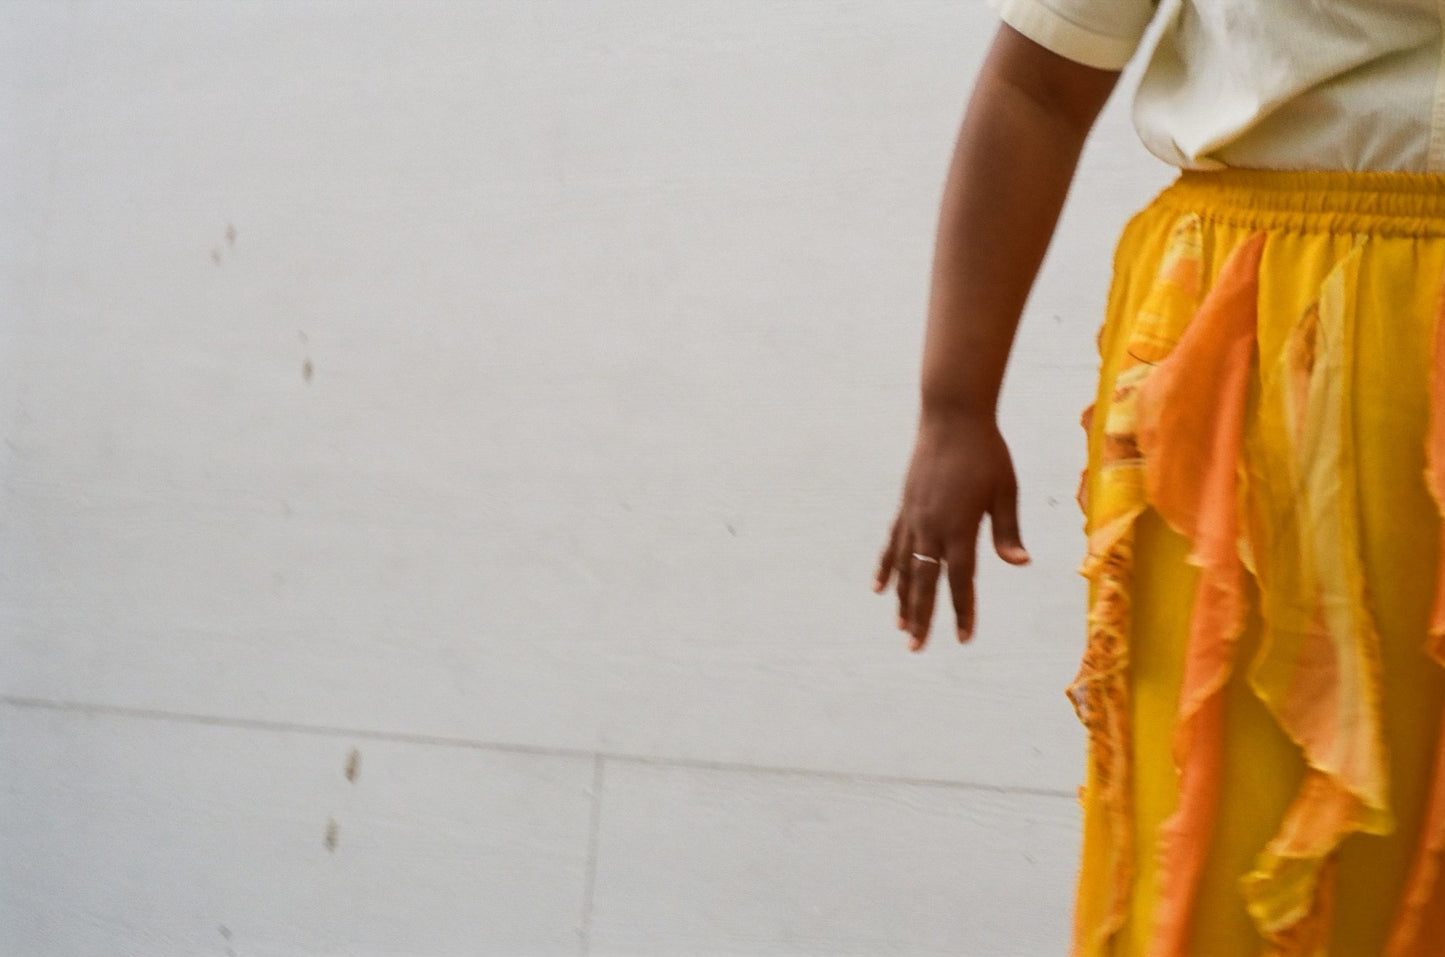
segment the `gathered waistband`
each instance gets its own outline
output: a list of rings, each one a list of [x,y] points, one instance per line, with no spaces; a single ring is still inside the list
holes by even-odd
[[[1207,219],[1254,229],[1314,232],[1445,237],[1445,175],[1389,172],[1281,171],[1228,169],[1216,171],[1186,171],[1156,199],[1155,205],[1195,212]]]

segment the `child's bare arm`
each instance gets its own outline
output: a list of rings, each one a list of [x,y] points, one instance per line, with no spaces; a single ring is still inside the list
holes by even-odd
[[[1086,135],[1115,84],[1118,74],[1085,67],[1057,56],[1004,25],[996,38],[978,79],[960,134],[943,198],[938,231],[922,385],[924,408],[992,413],[1016,323],[1055,226]]]
[[[931,619],[940,564],[924,559],[939,558],[945,562],[961,640],[973,631],[973,583],[977,533],[983,514],[989,513],[997,552],[1005,560],[1018,565],[1029,561],[1018,532],[1015,482],[1011,460],[994,420],[998,394],[1020,314],[1055,227],[1087,133],[1118,79],[1118,73],[1085,67],[1050,52],[1004,25],[997,34],[977,81],[958,140],[943,197],[937,240],[922,372],[920,426],[899,513],[881,559],[874,587],[881,592],[896,574],[899,600],[899,627],[909,633],[914,651],[923,646]]]

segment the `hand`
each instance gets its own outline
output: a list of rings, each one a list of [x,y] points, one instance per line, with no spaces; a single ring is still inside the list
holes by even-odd
[[[1024,566],[1031,560],[1021,541],[1017,515],[1017,485],[1010,454],[992,415],[925,415],[909,466],[900,509],[880,559],[873,588],[881,594],[896,575],[898,602],[898,628],[910,634],[910,651],[921,651],[928,637],[939,576],[946,569],[960,641],[968,641],[975,627],[974,581],[977,533],[984,513],[989,514],[995,550],[1005,562]]]

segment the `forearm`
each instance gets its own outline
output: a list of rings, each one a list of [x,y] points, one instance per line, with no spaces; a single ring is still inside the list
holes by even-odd
[[[1004,27],[981,72],[957,142],[942,201],[934,264],[921,384],[924,419],[993,414],[1019,317],[1058,220],[1086,136],[1118,76],[1064,61]]]

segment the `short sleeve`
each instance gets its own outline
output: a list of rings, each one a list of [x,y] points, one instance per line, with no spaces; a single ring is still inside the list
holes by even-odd
[[[1152,0],[989,0],[990,5],[1005,23],[1033,41],[1061,56],[1090,67],[1118,71],[1128,62],[1148,26],[1155,8]]]

